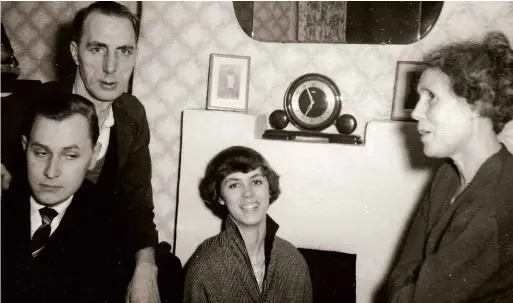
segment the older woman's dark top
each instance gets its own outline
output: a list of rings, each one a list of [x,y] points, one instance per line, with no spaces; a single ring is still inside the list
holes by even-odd
[[[417,212],[398,263],[390,275],[388,285],[390,302],[414,302],[418,303],[429,302],[513,302],[513,156],[504,147],[484,162],[469,185],[451,204],[451,200],[460,184],[460,179],[454,166],[450,163],[446,163],[437,171],[430,190],[424,199]]]

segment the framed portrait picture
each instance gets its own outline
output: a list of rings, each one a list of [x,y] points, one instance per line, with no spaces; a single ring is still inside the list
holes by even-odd
[[[219,54],[211,54],[210,59],[207,102],[207,109],[225,110],[234,111],[247,112],[248,106],[249,80],[250,66],[250,56],[242,56]]]
[[[417,91],[417,87],[421,74],[426,68],[426,63],[414,61],[398,61],[397,63],[394,88],[394,93],[392,109],[392,120],[413,120],[411,115],[418,101],[419,97]]]

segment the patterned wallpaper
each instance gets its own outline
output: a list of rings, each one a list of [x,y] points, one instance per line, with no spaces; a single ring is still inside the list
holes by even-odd
[[[257,40],[262,41],[287,41],[296,40],[296,31],[294,26],[297,22],[297,5],[291,1],[254,1],[253,20],[253,37],[257,37]]]
[[[180,144],[180,131],[181,111],[186,108],[205,108],[206,100],[209,57],[210,53],[220,53],[251,56],[251,69],[249,93],[249,114],[267,114],[281,107],[284,93],[291,81],[305,73],[314,72],[325,74],[334,80],[339,87],[343,98],[343,113],[351,113],[358,119],[359,125],[355,134],[363,134],[366,121],[373,119],[388,119],[391,111],[396,60],[419,60],[423,53],[436,46],[447,42],[470,38],[480,39],[487,30],[501,29],[513,41],[513,2],[446,2],[436,25],[425,39],[410,45],[287,44],[258,42],[248,37],[238,25],[231,2],[222,1],[198,2],[174,2],[143,2],[142,31],[134,80],[134,93],[146,107],[152,135],[150,146],[153,163],[153,181],[156,209],[156,221],[161,239],[173,244]],[[50,62],[51,52],[45,47],[52,44],[48,37],[58,22],[71,16],[77,7],[87,3],[66,3],[2,2],[2,20],[11,39],[22,68],[22,77],[46,80],[51,78],[46,61]]]

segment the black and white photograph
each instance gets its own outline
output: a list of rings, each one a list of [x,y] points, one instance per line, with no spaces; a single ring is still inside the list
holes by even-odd
[[[207,109],[211,109],[246,112],[248,107],[249,79],[251,58],[247,56],[230,55],[222,54],[210,54],[209,80],[207,102]]]
[[[13,303],[432,303],[513,303],[513,1],[1,1],[0,198],[0,302]]]
[[[218,92],[217,97],[223,99],[232,99],[236,100],[239,99],[240,91],[240,86],[241,76],[240,72],[241,68],[236,65],[222,64],[220,67],[220,76],[218,88]]]

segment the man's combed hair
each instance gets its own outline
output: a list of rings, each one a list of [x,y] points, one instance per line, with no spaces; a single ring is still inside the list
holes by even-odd
[[[94,104],[90,101],[82,96],[70,93],[58,92],[45,92],[40,98],[29,110],[29,113],[24,124],[24,134],[29,138],[34,124],[37,118],[42,117],[56,121],[62,121],[74,115],[81,115],[87,119],[89,126],[90,137],[94,146],[97,143],[99,132],[98,118],[95,109]]]
[[[227,213],[226,206],[219,204],[221,183],[229,175],[238,172],[247,173],[256,169],[260,168],[263,174],[267,179],[269,184],[270,202],[271,204],[280,196],[279,176],[271,167],[263,156],[254,150],[250,148],[242,146],[233,146],[222,151],[211,160],[206,169],[205,175],[201,181],[199,187],[200,196],[213,213],[224,219]]]
[[[495,132],[499,133],[507,122],[513,118],[513,51],[507,38],[501,32],[492,32],[487,34],[482,43],[474,42],[468,42],[454,43],[440,48],[427,55],[424,60],[430,67],[438,68],[450,78],[453,90],[457,95],[464,98],[471,104],[481,101],[481,109],[480,114],[491,119],[493,123]]]
[[[95,12],[110,16],[113,16],[128,19],[131,23],[135,32],[136,42],[139,37],[140,23],[139,19],[136,14],[132,13],[127,7],[117,2],[111,1],[99,1],[93,3],[87,7],[80,9],[73,20],[73,31],[72,40],[78,44],[79,43],[83,33],[83,26],[85,21],[90,14]]]

